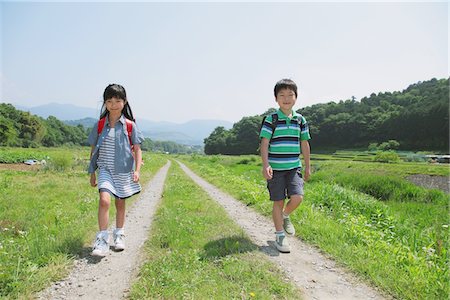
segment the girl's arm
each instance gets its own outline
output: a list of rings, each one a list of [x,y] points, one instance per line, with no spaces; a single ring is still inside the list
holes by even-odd
[[[94,172],[90,174],[90,183],[92,187],[95,187],[97,184],[96,180],[96,176],[95,171]],[[90,159],[91,161],[93,153],[95,148],[95,146],[94,144],[91,148]]]
[[[135,144],[134,147],[135,166],[135,170],[133,176],[133,180],[134,182],[138,182],[140,177],[140,170],[142,163],[142,152],[140,144]]]

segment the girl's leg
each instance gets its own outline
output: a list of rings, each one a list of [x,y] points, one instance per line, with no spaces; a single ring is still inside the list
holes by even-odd
[[[282,215],[284,204],[284,200],[280,200],[278,201],[273,201],[273,208],[272,215],[276,231],[278,232],[283,231],[283,219]]]
[[[115,202],[116,210],[116,228],[123,228],[125,220],[125,210],[126,206],[125,202],[126,202],[124,199],[116,198]]]
[[[109,218],[110,195],[109,192],[105,192],[101,191],[100,193],[100,197],[98,213],[98,222],[100,231],[102,231],[107,230],[108,226]]]

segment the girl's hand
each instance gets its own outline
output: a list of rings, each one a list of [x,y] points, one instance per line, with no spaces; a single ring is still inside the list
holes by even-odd
[[[95,173],[91,173],[90,179],[90,183],[92,187],[98,186],[97,185],[96,179],[96,175]]]
[[[138,182],[140,177],[140,172],[138,171],[134,171],[133,176],[133,180],[134,182]]]
[[[263,167],[262,172],[263,175],[266,180],[272,179],[273,174],[273,170],[272,170],[271,166],[266,166],[268,167]]]

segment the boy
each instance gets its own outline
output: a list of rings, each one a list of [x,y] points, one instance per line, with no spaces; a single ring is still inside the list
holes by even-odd
[[[273,206],[272,215],[276,231],[275,245],[280,252],[290,253],[290,247],[285,236],[285,232],[290,235],[295,235],[295,229],[290,220],[289,215],[299,206],[303,199],[303,182],[301,170],[301,162],[299,156],[302,152],[305,163],[304,178],[307,182],[310,176],[310,149],[308,140],[310,139],[309,129],[305,119],[302,115],[298,114],[292,109],[296,102],[297,98],[297,86],[294,81],[287,79],[282,79],[276,83],[274,90],[275,99],[279,106],[277,112],[265,117],[260,134],[261,143],[260,148],[263,167],[262,173],[267,182],[270,198],[273,202]],[[286,197],[290,199],[284,207]]]

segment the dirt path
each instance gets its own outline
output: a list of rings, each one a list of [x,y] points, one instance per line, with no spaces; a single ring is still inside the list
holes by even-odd
[[[90,256],[91,248],[89,247],[83,249],[83,253],[80,258],[75,261],[75,266],[71,273],[65,280],[54,283],[51,287],[42,292],[37,298],[42,299],[123,299],[127,294],[131,281],[137,274],[138,269],[142,261],[141,247],[147,238],[154,214],[162,194],[164,183],[170,164],[169,162],[157,172],[132,207],[127,211],[125,232],[126,234],[126,250],[122,252],[118,252],[110,251],[109,255],[102,259]]]
[[[357,278],[346,271],[338,267],[335,262],[327,258],[323,255],[317,249],[305,244],[297,238],[294,237],[288,238],[292,249],[290,254],[280,254],[274,246],[274,232],[272,220],[265,217],[254,211],[230,196],[222,192],[217,188],[195,174],[183,164],[178,162],[184,171],[217,202],[224,207],[231,218],[246,231],[251,239],[270,259],[281,267],[289,278],[303,291],[305,299],[318,299],[322,300],[329,299],[343,299],[347,300],[352,299],[384,299],[384,297],[372,288],[360,282]]]

